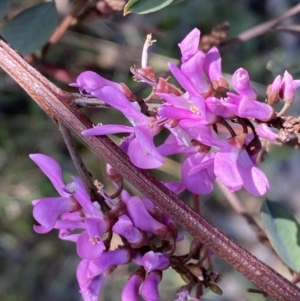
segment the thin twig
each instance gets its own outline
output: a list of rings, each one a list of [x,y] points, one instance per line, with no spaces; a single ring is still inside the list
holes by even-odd
[[[92,201],[97,201],[101,206],[101,210],[103,210],[103,212],[107,212],[110,208],[106,203],[103,197],[98,193],[96,188],[93,182],[91,174],[89,172],[83,162],[77,148],[71,135],[71,133],[68,128],[63,125],[59,120],[58,125],[60,130],[73,162],[80,177]]]
[[[260,261],[248,252],[239,246],[200,216],[178,198],[178,196],[171,191],[147,171],[141,170],[133,165],[126,154],[106,136],[80,136],[82,131],[92,127],[92,123],[77,107],[73,102],[74,96],[70,93],[64,92],[50,82],[31,66],[17,53],[8,45],[4,41],[0,41],[0,66],[18,82],[25,90],[51,118],[62,123],[77,134],[91,147],[94,152],[114,168],[127,180],[147,197],[150,199],[162,210],[208,247],[261,288],[264,291],[274,298],[279,301],[299,301],[300,289],[275,271],[270,267]]]
[[[293,7],[280,16],[272,20],[262,23],[247,30],[241,33],[236,37],[223,42],[220,44],[219,49],[223,49],[230,46],[233,46],[241,42],[244,42],[263,34],[271,30],[280,23],[286,19],[291,17],[296,14],[300,13],[300,4],[298,4]]]
[[[48,42],[44,47],[42,51],[42,56],[44,57],[52,45],[58,42],[58,40],[62,37],[69,27],[76,19],[77,14],[79,13],[86,4],[88,2],[85,0],[78,0],[74,6],[71,11],[61,22],[55,31],[50,38]]]
[[[200,208],[200,204],[198,203],[200,203],[199,196],[198,194],[193,194],[192,198],[193,202],[193,207],[194,211],[198,214],[201,214]]]
[[[83,108],[94,108],[105,109],[112,108],[111,106],[105,103],[99,99],[97,98],[85,97],[79,94],[75,94],[74,92],[74,98],[73,100],[78,107]],[[148,110],[151,111],[157,109],[159,106],[159,104],[157,103],[147,103]]]
[[[274,250],[267,237],[263,230],[260,227],[255,220],[247,211],[245,207],[236,195],[232,192],[217,179],[216,178],[216,182],[219,187],[223,193],[226,197],[228,201],[233,208],[238,214],[242,215],[254,231],[259,241],[266,246],[271,250],[274,252]]]

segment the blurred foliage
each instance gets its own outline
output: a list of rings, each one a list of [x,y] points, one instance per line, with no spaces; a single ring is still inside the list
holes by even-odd
[[[29,159],[27,154],[40,152],[50,155],[59,161],[66,173],[66,181],[75,170],[56,126],[11,78],[1,71],[0,130],[0,208],[2,213],[0,221],[0,301],[40,301],[69,301],[80,300],[75,274],[78,258],[73,243],[58,240],[56,231],[45,235],[39,235],[33,232],[32,200],[56,194],[49,182]],[[142,96],[140,86],[132,81],[129,71],[129,66],[139,65],[142,48],[147,33],[152,32],[157,42],[151,48],[149,62],[157,73],[167,71],[167,62],[179,60],[179,50],[177,45],[188,32],[198,26],[203,34],[208,34],[212,27],[227,20],[230,24],[230,38],[245,30],[282,14],[298,1],[280,1],[274,6],[272,1],[245,0],[231,1],[187,0],[178,4],[169,6],[153,14],[143,15],[131,14],[123,18],[122,11],[106,19],[99,18],[74,25],[57,44],[52,46],[43,61],[35,66],[52,81],[64,89],[76,92],[67,85],[73,81],[79,73],[85,70],[93,70],[112,80],[126,83]],[[286,33],[270,32],[254,39],[222,51],[223,72],[230,74],[238,67],[244,67],[249,71],[251,78],[263,92],[261,96],[263,101],[265,88],[277,74],[287,69],[294,75],[299,75],[298,37]],[[286,276],[291,276],[276,256],[260,244],[243,218],[235,214],[219,190],[214,195],[201,197],[201,212],[208,220],[241,245]],[[271,187],[270,198],[283,202],[299,217],[299,151],[273,146],[262,167],[270,179]],[[254,286],[218,257],[214,256],[214,269],[225,275],[220,285],[224,293],[222,297],[209,293],[204,299],[237,301],[244,300],[258,301],[265,300],[261,295],[247,293],[246,288]],[[107,282],[100,300],[120,300],[121,288],[133,267],[120,267]],[[78,140],[78,145],[85,163],[95,178],[103,181],[104,164]],[[176,274],[169,270],[162,286],[162,300],[174,300],[175,289],[183,284]],[[111,111],[85,110],[95,123],[105,123],[122,117]],[[250,213],[257,217],[263,199],[257,199],[241,191],[239,195]],[[12,17],[26,8],[42,2],[37,0],[14,0],[6,17]],[[69,12],[74,1],[57,0],[56,4],[61,19]],[[179,175],[175,162],[169,161],[160,177],[167,177],[168,173]],[[298,115],[300,110],[299,98],[291,114]],[[179,251],[187,251],[188,244],[179,243]],[[184,193],[181,197],[191,204],[190,195]],[[290,23],[299,21],[299,17],[294,17]]]

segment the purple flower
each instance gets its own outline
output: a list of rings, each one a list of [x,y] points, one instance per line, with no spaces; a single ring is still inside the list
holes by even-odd
[[[156,149],[152,138],[159,133],[161,129],[161,126],[157,125],[156,120],[141,113],[138,103],[129,101],[119,89],[109,86],[97,90],[90,93],[123,113],[133,125],[132,127],[123,125],[100,125],[82,132],[83,135],[87,136],[104,135],[120,133],[128,133],[133,135],[128,144],[128,154],[133,164],[141,168],[155,168],[159,167],[164,163],[164,159]]]
[[[266,93],[266,102],[271,106],[279,102],[280,98],[279,93],[280,93],[281,85],[281,77],[279,74],[274,80],[272,84],[268,86]]]
[[[211,82],[213,87],[213,89],[222,94],[227,92],[229,88],[229,84],[228,83],[225,79],[222,73],[221,64],[221,59],[220,54],[217,48],[214,45],[209,51],[206,55],[205,60],[203,67],[204,72]]]
[[[118,219],[118,220],[114,225],[112,229],[114,233],[116,233],[122,236],[127,239],[127,241],[135,246],[135,247],[141,245],[146,241],[146,237],[145,233],[140,231],[140,230],[135,227],[130,219],[127,215],[121,215]]]
[[[209,124],[213,124],[216,120],[216,116],[207,111],[205,100],[201,95],[195,96],[181,95],[183,96],[176,96],[172,94],[158,93],[161,98],[167,101],[167,104],[163,105],[158,108],[158,115],[162,117],[175,119],[180,121],[178,125],[182,125],[186,127],[197,127]]]
[[[79,284],[80,290],[80,292],[82,296],[84,301],[97,301],[99,296],[100,291],[103,285],[106,275],[105,273],[100,274],[95,277],[88,277],[89,260],[83,259],[79,264],[77,268],[77,279]]]
[[[191,59],[199,50],[200,34],[200,30],[196,28],[194,28],[182,41],[182,42],[178,44],[179,47],[181,51],[182,57],[181,59],[183,63]]]
[[[136,196],[131,197],[126,191],[122,191],[122,201],[126,207],[127,213],[134,225],[136,227],[144,231],[154,234],[162,239],[167,239],[172,237],[172,236],[167,226],[164,225],[152,217],[144,205],[140,197]]]
[[[162,270],[167,269],[170,265],[170,261],[169,257],[161,253],[157,252],[149,251],[143,256],[141,262],[146,271],[149,272],[156,270]]]
[[[91,71],[85,71],[78,76],[76,80],[76,83],[71,83],[70,86],[79,88],[79,90],[81,94],[89,96],[93,91],[98,90],[104,87],[108,86],[121,90],[122,87],[121,84],[116,83],[108,80],[102,77],[96,73]]]
[[[157,270],[156,270],[149,273],[143,283],[141,289],[141,295],[145,301],[158,301],[160,300],[159,289],[158,291],[158,286],[162,279],[162,272]]]
[[[200,38],[200,31],[196,28],[185,37],[179,45],[182,55],[182,64],[180,69],[173,63],[168,64],[170,70],[174,76],[181,85],[189,94],[194,96],[201,95],[203,96],[211,93],[211,88],[204,78],[202,74],[204,61],[205,61],[206,54],[198,49]]]
[[[293,79],[291,75],[288,71],[285,71],[282,79],[280,93],[281,98],[286,102],[291,103],[294,101],[295,95],[295,91],[300,85],[300,80],[293,80]]]
[[[216,177],[214,173],[214,160],[215,154],[211,153],[207,154],[199,152],[190,155],[185,158],[182,165],[182,179],[184,184],[188,190],[196,194],[207,194],[211,193],[213,189],[213,185]]]
[[[79,209],[80,207],[76,197],[81,194],[80,187],[74,182],[70,184],[65,185],[62,178],[62,171],[59,165],[55,160],[48,156],[41,154],[31,154],[30,157],[40,168],[49,179],[61,197],[57,197],[45,198],[32,201],[34,206],[33,213],[34,217],[40,225],[39,226],[35,225],[34,230],[39,233],[46,233],[54,228],[58,218],[64,213],[75,211]]]
[[[271,141],[275,141],[278,137],[278,134],[274,133],[270,127],[265,123],[261,123],[257,125],[255,129],[256,129],[256,133],[261,137],[267,139]]]
[[[172,132],[163,145],[158,148],[162,155],[164,156],[177,153],[185,153],[185,158],[183,161],[181,170],[182,180],[182,184],[190,191],[197,194],[207,194],[211,192],[213,188],[213,184],[215,180],[214,169],[214,153],[209,153],[210,147],[206,146],[195,140],[188,134],[178,127],[169,130]],[[207,131],[210,128],[193,128],[196,133],[198,141],[202,131],[206,135],[202,135],[201,140],[204,141],[210,145],[214,145],[213,139]],[[192,128],[189,129],[191,132]]]
[[[115,268],[119,265],[122,265],[127,263],[131,261],[132,256],[131,254],[131,250],[126,248],[119,248],[112,251],[105,251],[97,258],[89,261],[88,271],[87,273],[88,277],[92,278],[97,276],[106,271],[108,272],[108,275],[111,271],[110,270]]]
[[[102,238],[102,234],[108,230],[110,226],[109,222],[105,219],[101,211],[94,206],[90,200],[81,180],[77,177],[73,177],[74,182],[70,184],[65,185],[62,178],[62,171],[58,163],[53,159],[45,155],[39,154],[33,154],[29,157],[38,165],[53,184],[56,189],[61,195],[61,197],[47,198],[33,201],[34,206],[33,213],[34,217],[41,224],[38,226],[34,226],[35,231],[39,233],[45,233],[54,228],[60,229],[60,238],[77,242],[77,252],[80,257],[86,259],[94,259],[101,255],[105,248]],[[76,229],[85,229],[82,233],[73,234],[72,231]],[[80,208],[81,212],[78,211]]]
[[[139,291],[140,287],[144,280],[145,276],[145,271],[142,269],[140,269],[133,274],[132,274],[126,283],[122,291],[121,298],[122,301],[138,301],[139,299]]]
[[[208,110],[208,111],[217,116],[219,116],[225,118],[231,119],[236,117],[235,113],[224,105],[223,103],[223,99],[221,98],[222,99],[212,96],[207,98],[206,97],[205,103]]]
[[[188,300],[193,301],[202,301],[197,298],[191,296],[189,291],[187,290],[183,290],[179,291],[176,295],[177,295],[177,298],[173,301],[184,301]]]
[[[228,144],[221,148],[219,152],[215,155],[214,170],[216,175],[224,185],[228,187],[232,192],[240,189],[243,187],[250,193],[256,196],[260,196],[266,193],[269,188],[269,183],[265,175],[254,163],[245,148],[245,135],[241,135],[227,140]]]
[[[267,121],[274,117],[274,109],[269,105],[252,99],[245,95],[237,95],[233,93],[227,93],[228,97],[221,99],[221,103],[227,108],[231,110],[235,115],[244,118],[254,118],[263,121]]]
[[[109,224],[102,218],[85,218],[85,231],[80,234],[77,241],[77,252],[80,257],[84,259],[94,259],[99,257],[105,249],[105,246],[103,242],[102,237],[103,233],[109,229]]]
[[[232,76],[232,83],[233,87],[238,94],[246,96],[251,99],[254,100],[258,99],[257,98],[257,95],[254,89],[251,87],[250,82],[250,78],[248,73],[245,69],[241,68],[240,68],[236,70]]]

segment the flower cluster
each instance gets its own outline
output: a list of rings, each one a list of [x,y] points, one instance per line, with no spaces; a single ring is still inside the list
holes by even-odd
[[[142,68],[131,68],[135,80],[149,84],[152,88],[151,94],[143,100],[136,96],[124,85],[107,80],[92,71],[83,72],[71,86],[79,88],[81,94],[90,97],[95,97],[123,113],[132,125],[114,124],[100,124],[83,132],[82,135],[103,135],[121,133],[127,133],[119,146],[129,157],[132,163],[140,168],[149,169],[161,167],[164,163],[166,155],[183,154],[180,183],[163,183],[177,194],[186,189],[195,194],[208,194],[212,192],[216,177],[232,192],[244,188],[253,195],[260,196],[268,192],[269,186],[267,176],[256,166],[256,159],[261,148],[260,137],[270,140],[280,140],[282,135],[273,131],[279,121],[282,125],[287,121],[289,133],[297,121],[280,117],[295,98],[295,91],[300,85],[300,80],[294,80],[286,70],[283,77],[278,76],[267,90],[265,103],[259,101],[257,94],[251,85],[248,73],[245,69],[240,68],[234,72],[231,78],[232,90],[222,73],[220,53],[214,46],[207,54],[199,50],[200,31],[194,28],[179,45],[182,55],[180,67],[169,62],[169,69],[184,91],[162,78],[157,79],[145,60],[147,54],[143,53]],[[64,184],[60,165],[53,159],[43,154],[32,154],[31,158],[45,174],[59,193],[60,197],[45,198],[33,201],[33,216],[39,224],[33,227],[37,233],[46,233],[53,229],[59,229],[59,237],[76,243],[77,252],[81,260],[77,269],[77,278],[84,301],[96,301],[105,280],[119,265],[133,263],[138,266],[135,272],[131,275],[122,291],[122,301],[136,301],[140,294],[145,301],[156,301],[160,299],[158,287],[163,275],[163,270],[171,267],[181,275],[186,284],[178,290],[176,301],[192,300],[198,301],[204,286],[219,294],[220,290],[216,284],[220,279],[219,275],[209,271],[209,252],[196,238],[191,244],[189,254],[178,256],[174,254],[179,237],[177,228],[173,221],[147,198],[131,195],[125,190],[120,189],[112,198],[100,190],[103,199],[99,202],[92,201],[79,178],[73,177],[73,183]],[[169,134],[163,144],[157,146],[154,142],[154,137],[160,133],[165,128]],[[285,102],[284,108],[277,115],[272,106],[281,99]],[[123,244],[115,249],[111,248],[113,236],[119,236]],[[151,110],[149,100],[160,99],[160,104]],[[190,296],[191,290],[196,287],[196,297]],[[147,40],[148,47],[152,41]]]
[[[100,135],[120,133],[128,133],[120,146],[128,155],[133,164],[144,169],[157,168],[163,165],[165,156],[179,153],[183,154],[181,187],[197,194],[207,194],[212,192],[216,177],[232,191],[237,191],[243,187],[250,193],[256,196],[260,196],[266,193],[269,188],[268,180],[264,173],[256,166],[257,155],[261,149],[260,137],[272,140],[278,139],[278,133],[273,132],[269,125],[271,121],[277,117],[272,106],[282,98],[286,102],[291,103],[294,99],[295,90],[300,84],[300,80],[293,80],[290,74],[286,71],[282,79],[279,75],[267,90],[267,103],[258,102],[256,91],[252,88],[248,72],[241,67],[233,73],[231,80],[233,91],[229,93],[229,84],[223,76],[221,68],[221,58],[218,50],[215,46],[206,53],[198,49],[200,34],[199,29],[193,29],[179,45],[182,55],[180,68],[173,63],[169,63],[170,70],[185,92],[172,85],[162,78],[156,79],[151,67],[142,62],[143,69],[131,68],[135,80],[148,83],[153,89],[152,94],[148,97],[147,102],[151,99],[160,99],[164,102],[154,111],[141,109],[146,104],[134,95],[123,85],[108,81],[95,73],[90,71],[83,72],[72,86],[77,87],[85,95],[96,97],[112,107],[122,112],[133,126],[116,124],[98,125],[81,133],[85,135]],[[154,136],[160,133],[164,127],[170,132],[169,136],[162,145],[156,146],[153,141]],[[240,130],[236,127],[240,123]]]
[[[123,190],[118,200],[109,199],[110,209],[104,213],[98,203],[92,202],[79,178],[73,177],[73,182],[65,184],[62,177],[62,171],[59,165],[54,159],[42,154],[31,154],[30,157],[39,167],[50,180],[60,196],[34,200],[33,216],[39,224],[34,226],[36,233],[46,233],[54,229],[58,229],[60,239],[76,242],[77,254],[81,259],[77,269],[77,278],[82,296],[85,301],[96,301],[106,277],[114,271],[118,266],[132,262],[139,266],[137,270],[131,275],[122,292],[122,301],[135,301],[141,295],[145,301],[160,301],[158,286],[162,279],[162,271],[171,266],[188,280],[186,286],[182,287],[178,293],[178,300],[183,301],[190,297],[190,292],[193,286],[197,285],[209,287],[219,280],[219,276],[208,271],[209,264],[207,257],[203,256],[203,247],[197,243],[193,248],[193,258],[202,257],[202,265],[188,263],[191,256],[174,256],[176,241],[180,238],[177,228],[173,221],[148,199],[144,197],[131,196],[127,191]],[[122,240],[122,245],[115,249],[110,248],[113,235],[118,235]]]

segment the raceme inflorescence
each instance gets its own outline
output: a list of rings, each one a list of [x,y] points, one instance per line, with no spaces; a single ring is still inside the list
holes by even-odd
[[[100,124],[81,133],[87,136],[126,133],[119,146],[127,154],[134,165],[143,169],[156,169],[164,164],[166,155],[182,154],[181,177],[180,181],[162,183],[177,194],[185,190],[195,194],[208,194],[212,192],[216,178],[232,192],[245,188],[251,195],[262,196],[269,190],[269,183],[265,174],[257,167],[256,160],[262,148],[261,139],[286,142],[290,133],[298,135],[298,121],[282,117],[287,107],[294,101],[295,91],[300,85],[300,80],[294,80],[286,70],[283,77],[277,76],[272,84],[267,89],[265,102],[259,102],[257,93],[251,85],[248,72],[242,68],[236,69],[231,78],[231,87],[223,75],[221,67],[221,58],[217,48],[213,47],[206,53],[198,49],[200,37],[200,30],[194,28],[179,45],[182,54],[180,67],[169,62],[169,69],[181,87],[179,88],[161,76],[157,80],[151,67],[147,65],[147,46],[144,50],[141,68],[131,68],[135,81],[146,83],[152,87],[152,93],[143,100],[132,93],[125,85],[110,81],[91,71],[84,71],[71,86],[77,87],[82,95],[99,99],[107,105],[122,112],[132,125],[116,124]],[[74,176],[72,183],[64,184],[62,177],[62,170],[55,160],[43,154],[31,154],[31,158],[40,168],[53,184],[60,196],[45,198],[33,201],[33,214],[39,225],[33,226],[37,233],[46,233],[53,229],[59,229],[59,238],[76,243],[77,252],[81,260],[77,269],[77,278],[82,296],[85,301],[97,301],[104,280],[120,265],[131,263],[137,265],[124,287],[121,295],[122,301],[135,301],[141,296],[147,301],[160,300],[158,286],[162,279],[164,270],[171,267],[182,277],[186,284],[177,291],[176,301],[199,300],[204,286],[217,293],[221,293],[216,283],[220,280],[220,275],[210,270],[210,251],[196,239],[191,242],[190,253],[183,255],[175,255],[176,243],[183,238],[173,220],[145,197],[132,195],[121,186],[117,171],[108,166],[107,172],[115,186],[121,188],[118,194],[112,197],[107,195],[102,186],[97,190],[110,209],[105,211],[100,204],[91,199],[80,179]],[[168,136],[162,144],[156,145],[153,138],[163,131],[168,131]],[[110,246],[115,235],[121,238],[122,245],[114,249]],[[281,112],[276,113],[273,106],[282,99],[285,104]],[[191,297],[192,288],[196,288],[195,297]],[[156,100],[156,106],[150,106],[152,100]],[[146,43],[151,44],[149,36]]]

